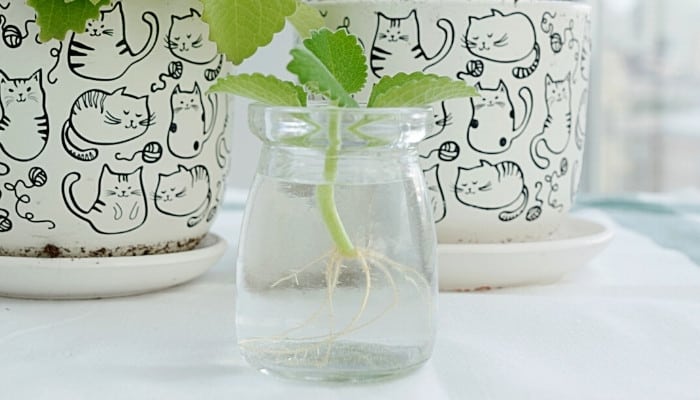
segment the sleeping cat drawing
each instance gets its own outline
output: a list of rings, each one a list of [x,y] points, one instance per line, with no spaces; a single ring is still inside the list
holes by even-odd
[[[380,12],[377,13],[378,21],[370,56],[370,64],[373,74],[378,78],[412,70],[420,70],[425,71],[443,60],[451,50],[454,42],[454,28],[451,22],[445,19],[439,19],[436,26],[444,32],[444,39],[438,51],[432,56],[427,55],[421,41],[419,21],[416,10],[412,10],[409,15],[401,18],[390,17]]]
[[[211,136],[214,130],[218,112],[218,94],[206,95],[212,110],[208,119],[203,98],[203,94],[196,82],[192,90],[183,90],[178,84],[174,89],[171,95],[170,101],[172,117],[167,141],[168,147],[173,155],[183,159],[190,159],[199,155],[202,151],[204,144]]]
[[[101,11],[100,20],[89,20],[83,33],[74,33],[71,37],[68,50],[68,64],[71,71],[82,78],[101,81],[108,81],[118,79],[126,73],[128,69],[148,56],[155,47],[159,33],[159,26],[157,18],[152,12],[145,12],[142,16],[142,20],[149,26],[149,33],[142,48],[135,52],[127,40],[126,29],[126,22],[122,2],[117,2],[110,10]]]
[[[0,71],[0,153],[16,161],[30,161],[39,156],[45,148],[49,137],[49,122],[46,109],[46,97],[42,80],[42,71],[38,70],[27,78],[9,78],[1,68]],[[6,164],[0,163],[0,169]]]
[[[156,207],[163,214],[176,217],[190,217],[187,222],[187,227],[193,227],[200,223],[208,214],[208,210],[212,200],[210,176],[206,167],[199,165],[189,168],[180,165],[175,172],[168,174],[159,174],[157,187],[154,196]]]
[[[524,182],[524,178],[521,168],[513,162],[503,162],[495,165],[483,160],[479,166],[472,168],[460,168],[455,186],[455,191],[458,201],[465,205],[484,210],[503,210],[499,215],[500,220],[506,222],[516,219],[524,212],[528,202],[529,192]]]
[[[467,139],[471,147],[478,152],[486,154],[499,154],[509,150],[514,140],[521,136],[525,131],[529,124],[533,108],[533,96],[531,90],[526,87],[521,88],[519,95],[525,107],[521,122],[516,126],[515,111],[508,88],[504,82],[500,81],[498,88],[483,88],[479,82],[475,86],[479,92],[479,96],[470,98],[473,116],[468,128]]]
[[[71,213],[88,223],[97,232],[103,234],[120,234],[136,230],[144,224],[148,213],[142,178],[142,167],[130,173],[114,173],[106,163],[102,169],[95,199],[89,208],[84,208],[79,205],[74,195],[74,185],[83,178],[80,173],[74,172],[69,174],[63,179],[62,186],[64,201]]]
[[[512,70],[513,76],[518,79],[523,79],[532,75],[537,69],[541,60],[541,50],[536,38],[536,29],[528,16],[520,12],[505,14],[494,8],[491,14],[483,17],[469,17],[469,26],[466,33],[463,37],[463,45],[470,53],[479,59],[467,62],[466,71],[461,73],[476,77],[482,76],[485,67],[483,60],[499,63],[510,64],[519,63]],[[534,60],[528,65],[519,65],[529,58]]]
[[[445,218],[447,213],[444,192],[440,182],[439,175],[440,165],[437,164],[426,170],[423,170],[427,187],[434,219],[436,223],[440,222]]]
[[[209,28],[207,24],[202,21],[200,13],[194,9],[190,9],[190,13],[183,16],[172,16],[170,26],[166,38],[166,46],[175,57],[186,62],[198,65],[206,65],[218,61],[210,68],[205,70],[204,77],[210,81],[214,80],[220,74],[223,64],[223,55],[218,55],[216,44],[208,40],[209,34]]]
[[[76,138],[93,145],[113,145],[127,142],[144,135],[155,122],[155,116],[150,110],[148,103],[148,96],[139,97],[126,93],[126,88],[120,88],[110,93],[97,89],[87,91],[77,98],[71,109],[70,117],[64,124],[62,132],[63,146],[72,157],[82,161],[94,161],[100,153],[96,147],[86,148],[78,147]]]
[[[545,78],[545,92],[547,112],[547,116],[542,131],[532,139],[530,147],[531,158],[536,165],[542,169],[547,169],[550,164],[549,156],[562,154],[568,146],[572,135],[572,116],[571,93],[571,72],[564,79],[555,81],[548,73]]]

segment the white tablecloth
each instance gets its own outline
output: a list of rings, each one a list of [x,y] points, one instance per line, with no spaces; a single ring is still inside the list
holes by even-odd
[[[643,202],[615,208],[615,203],[603,200],[586,203],[575,214],[614,226],[617,236],[609,248],[591,264],[552,286],[514,288],[481,293],[441,294],[438,341],[431,362],[412,375],[387,382],[356,386],[292,382],[265,376],[248,367],[237,351],[234,327],[234,244],[220,263],[201,278],[189,284],[153,294],[112,300],[55,302],[0,299],[0,400],[211,399],[432,399],[700,399],[700,265],[672,240],[674,233],[687,240],[700,225],[700,207],[686,207],[689,212],[673,216],[690,224],[678,232],[678,223],[669,225],[667,234],[657,235],[663,224],[635,225],[628,221],[641,221],[629,211]],[[236,244],[241,210],[227,209],[220,216],[214,230]],[[642,208],[635,212],[652,217],[656,211]],[[655,197],[663,207],[674,209],[671,204]],[[662,213],[659,221],[670,216]]]

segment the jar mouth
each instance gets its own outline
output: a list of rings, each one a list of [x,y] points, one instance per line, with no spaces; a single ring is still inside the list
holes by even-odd
[[[380,108],[345,108],[321,104],[304,107],[273,106],[259,103],[254,103],[249,106],[249,124],[252,132],[264,142],[270,144],[309,148],[329,148],[331,137],[340,142],[341,148],[408,148],[417,146],[434,124],[432,107]]]

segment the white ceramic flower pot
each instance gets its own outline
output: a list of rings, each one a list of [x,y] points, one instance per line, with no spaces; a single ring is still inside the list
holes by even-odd
[[[383,76],[404,72],[423,71],[461,79],[478,88],[482,96],[466,100],[452,100],[435,105],[435,130],[422,145],[423,167],[432,199],[440,243],[505,242],[539,240],[547,237],[560,225],[574,200],[582,167],[586,123],[591,37],[590,7],[581,3],[554,1],[451,0],[318,0],[310,2],[321,11],[329,28],[344,27],[362,40],[370,66],[370,82],[375,83]]]
[[[200,19],[201,3],[195,0],[122,0],[102,9],[99,20],[89,21],[85,32],[70,34],[61,42],[38,43],[34,11],[21,0],[11,0],[0,9],[0,102],[0,256],[69,256],[74,257],[139,255],[192,249],[209,229],[224,192],[225,175],[228,166],[227,97],[205,94],[215,78],[228,68],[208,38],[208,27]]]

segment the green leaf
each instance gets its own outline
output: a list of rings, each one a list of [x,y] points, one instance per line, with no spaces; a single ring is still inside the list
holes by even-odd
[[[303,88],[291,82],[283,81],[276,77],[270,75],[266,76],[259,73],[249,74],[231,75],[224,78],[220,78],[209,90],[209,92],[224,92],[248,98],[253,100],[271,105],[280,106],[306,106],[307,95]]]
[[[286,18],[294,14],[297,9],[297,0],[200,0],[204,5],[202,19],[209,24],[211,40],[217,43],[218,49],[233,63],[238,65],[256,52],[258,48],[263,47],[270,43],[274,35],[284,29]]]
[[[362,48],[355,36],[349,34],[344,30],[333,32],[325,28],[312,32],[312,37],[303,41],[304,48],[295,48],[291,52],[293,58],[286,68],[298,77],[299,81],[315,93],[323,95],[342,106],[358,106],[351,94],[358,92],[362,89],[366,82],[367,76],[367,66]]]
[[[297,9],[295,13],[288,18],[289,22],[293,25],[298,34],[303,38],[307,38],[311,36],[311,31],[320,29],[326,25],[323,18],[318,10],[305,3],[303,3],[297,0]]]
[[[368,107],[411,107],[426,106],[439,101],[479,95],[476,89],[461,81],[456,81],[447,77],[417,72],[410,74],[400,73],[391,77],[383,77],[373,88]]]
[[[49,0],[28,0],[27,4],[34,8],[37,16],[36,22],[40,29],[39,36],[40,41],[47,42],[52,39],[63,40],[69,31],[77,32],[81,33],[85,31],[86,22],[91,19],[100,19],[99,8],[110,4],[110,0],[73,0],[69,1]]]

